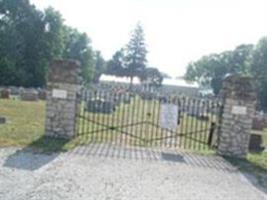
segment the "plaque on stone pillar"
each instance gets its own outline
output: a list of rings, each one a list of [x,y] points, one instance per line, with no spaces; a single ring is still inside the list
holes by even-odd
[[[243,106],[233,106],[232,109],[232,114],[241,115],[246,115],[247,113],[247,107]]]
[[[52,91],[52,96],[53,98],[57,98],[66,99],[67,97],[67,91],[66,90],[54,89]]]

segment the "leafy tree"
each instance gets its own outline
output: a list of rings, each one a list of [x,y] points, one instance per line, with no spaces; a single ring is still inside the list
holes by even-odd
[[[1,47],[0,54],[2,78],[1,79],[1,84],[5,85],[14,84],[14,85],[39,86],[43,79],[39,79],[41,71],[38,67],[42,64],[42,53],[40,50],[43,46],[42,40],[44,33],[44,24],[42,20],[43,15],[40,11],[36,10],[34,6],[31,6],[27,0],[2,0],[0,3],[1,11],[0,27]]]
[[[251,68],[250,72],[254,78],[258,96],[259,101],[263,109],[265,109],[267,112],[267,89],[266,91],[267,85],[267,37],[265,37],[260,40],[256,46],[254,51],[253,54],[251,64]]]
[[[199,61],[193,62],[188,65],[187,70],[185,77],[188,81],[196,81],[202,86],[206,88],[212,88],[216,96],[221,89],[223,80],[225,76],[230,73],[233,74],[249,74],[250,68],[250,61],[253,48],[253,45],[242,45],[237,47],[234,51],[226,51],[219,54],[212,54],[207,56],[203,56]]]
[[[94,76],[93,81],[96,83],[98,83],[101,75],[102,74],[106,71],[106,63],[103,57],[102,56],[100,51],[96,51],[95,54],[95,61],[94,72]]]
[[[125,68],[126,70],[125,63],[125,54],[124,49],[121,49],[115,53],[112,58],[112,59],[107,62],[107,68],[105,73],[111,75],[122,77],[125,76]]]
[[[143,72],[139,77],[141,81],[141,82],[146,83],[151,87],[160,87],[164,78],[161,72],[156,68],[148,67],[150,68],[145,68],[143,71]]]
[[[87,35],[85,33],[81,33],[79,32],[75,29],[69,27],[65,27],[65,36],[64,34],[65,42],[65,47],[63,55],[63,58],[74,59],[80,61],[82,69],[82,74],[83,80],[85,84],[89,84],[92,80],[94,71],[93,72],[94,62],[94,53],[91,46],[91,42]]]
[[[144,38],[144,32],[142,26],[138,23],[136,27],[126,48],[126,52],[125,61],[126,62],[124,75],[128,77],[130,77],[130,86],[132,86],[133,78],[135,76],[139,76],[142,72],[146,66],[146,61],[147,63],[146,56],[147,52],[145,43]]]
[[[0,85],[13,85],[30,87],[45,86],[47,74],[50,62],[54,59],[61,58],[70,58],[79,60],[82,65],[82,74],[86,84],[92,80],[95,62],[94,53],[91,46],[91,42],[87,35],[65,25],[61,14],[50,7],[43,12],[38,10],[34,6],[30,4],[29,0],[0,0],[0,74]]]

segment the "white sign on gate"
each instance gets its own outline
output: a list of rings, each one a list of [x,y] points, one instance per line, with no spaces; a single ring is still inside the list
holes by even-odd
[[[161,103],[160,116],[160,126],[163,128],[172,130],[176,130],[177,126],[178,117],[178,106],[173,104],[169,104],[163,103],[162,105]]]

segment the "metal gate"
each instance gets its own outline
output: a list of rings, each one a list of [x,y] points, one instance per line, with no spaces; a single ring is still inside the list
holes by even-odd
[[[79,112],[77,113],[76,132],[76,136],[85,143],[90,142],[103,143],[101,142],[131,146],[179,147],[180,148],[201,150],[210,148],[214,140],[214,134],[217,130],[221,107],[220,101],[205,99],[188,97],[176,95],[164,95],[146,92],[129,92],[125,90],[107,91],[94,91],[84,89],[80,95],[79,104]]]

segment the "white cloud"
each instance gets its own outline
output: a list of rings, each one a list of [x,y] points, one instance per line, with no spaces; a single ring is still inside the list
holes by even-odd
[[[256,43],[263,36],[267,35],[267,28],[266,24],[267,14],[266,10],[267,6],[267,0],[163,0],[77,0],[73,1],[59,0],[31,0],[38,8],[44,8],[50,5],[61,12],[63,16],[66,20],[66,24],[70,25],[88,33],[92,40],[94,48],[101,50],[105,58],[109,59],[115,51],[128,42],[130,32],[134,27],[137,21],[141,21],[144,26],[149,53],[148,58],[150,65],[154,66],[166,72],[175,77],[182,75],[185,71],[187,63],[200,57],[206,54],[232,49],[237,45],[244,43]]]

